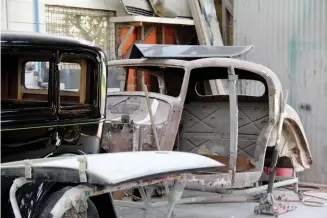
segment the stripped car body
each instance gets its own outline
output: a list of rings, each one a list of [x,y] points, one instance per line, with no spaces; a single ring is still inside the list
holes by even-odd
[[[147,45],[134,45],[130,59],[118,60],[109,62],[109,67],[124,68],[126,73],[132,70],[139,72],[138,77],[144,84],[144,72],[149,72],[157,78],[157,87],[155,91],[151,91],[147,94],[151,100],[151,109],[160,144],[161,150],[170,150],[174,149],[202,154],[223,162],[227,167],[227,169],[215,171],[210,174],[193,174],[188,177],[188,186],[201,187],[206,190],[215,190],[223,188],[235,188],[248,187],[259,181],[264,167],[269,164],[275,144],[277,132],[277,126],[281,112],[281,107],[283,96],[281,83],[276,75],[268,68],[258,64],[235,58],[249,51],[253,47],[226,47]],[[142,91],[123,91],[114,93],[108,93],[107,102],[106,126],[107,144],[102,145],[112,152],[122,151],[151,150],[156,149],[149,114],[146,104],[146,93]],[[312,164],[311,154],[302,124],[295,110],[288,105],[285,109],[285,119],[283,124],[281,144],[279,151],[280,162],[286,162],[284,166],[294,168],[297,173],[307,168]],[[225,93],[220,95],[200,95],[197,89],[197,84],[202,80],[211,80],[226,79],[230,82],[230,78],[237,80],[242,80],[258,81],[262,84],[263,94],[259,96],[252,96],[245,93],[237,96],[237,106],[238,122],[230,123],[229,94]],[[236,140],[237,148],[236,173],[230,173],[228,166],[231,153],[231,140]],[[236,124],[238,128],[238,134],[230,134],[229,127]],[[172,87],[173,82],[181,87],[179,92],[174,92]],[[235,77],[228,77],[231,70],[235,72]],[[184,72],[182,79],[178,76],[180,71]],[[239,165],[246,162],[246,167]],[[284,161],[285,156],[288,161]],[[127,81],[131,78],[127,77]]]

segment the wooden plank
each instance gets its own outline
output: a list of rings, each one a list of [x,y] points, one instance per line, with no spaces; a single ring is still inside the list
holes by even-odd
[[[37,94],[48,95],[48,89],[27,89],[21,88],[21,93],[24,94],[24,93],[29,94]],[[60,95],[63,96],[78,96],[80,95],[79,92],[70,91],[64,90],[60,90]]]
[[[194,26],[194,23],[192,19],[184,18],[170,18],[158,17],[138,16],[120,16],[118,17],[112,17],[110,18],[110,22],[117,23],[125,23],[142,22],[147,23],[162,24],[181,25]]]
[[[143,26],[143,22],[139,21],[137,22],[133,22],[126,24],[127,27],[134,26],[135,27],[139,27]]]
[[[20,59],[18,67],[18,79],[17,90],[18,88],[17,93],[17,100],[22,100],[23,95],[22,91],[22,87],[21,83],[22,79],[22,73],[24,73],[21,66],[22,66],[22,62]]]
[[[245,172],[251,170],[253,170],[255,167],[250,161],[248,158],[239,156],[237,157],[236,166],[236,171],[239,172]],[[215,171],[213,172],[229,172],[229,161],[230,157],[228,156],[222,156],[210,154],[200,154],[202,155],[215,160],[225,165],[224,167],[220,167]]]
[[[81,69],[80,87],[79,91],[80,99],[79,97],[80,104],[85,104],[86,98],[86,81],[87,77],[86,79],[87,71],[86,73],[87,68],[87,64],[85,59],[82,59],[80,63]]]
[[[205,23],[204,21],[203,14],[202,16],[200,5],[198,0],[189,0],[189,4],[193,19],[195,27],[200,45],[208,45],[210,44],[209,37],[206,32],[204,28]]]
[[[114,200],[124,200],[122,199],[126,196],[125,195],[123,191],[115,191],[117,192],[113,192],[112,195]]]

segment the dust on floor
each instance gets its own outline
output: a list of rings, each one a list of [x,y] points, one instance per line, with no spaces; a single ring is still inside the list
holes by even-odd
[[[274,216],[260,215],[254,215],[254,207],[259,203],[250,203],[222,203],[200,204],[177,205],[173,216],[175,218],[239,218],[265,218],[272,217]],[[283,214],[278,217],[283,218],[327,218],[327,201],[325,201],[325,207],[317,207],[307,206],[300,202],[291,202],[291,204],[298,205],[296,209],[287,213]],[[121,207],[117,207],[118,217],[125,218],[141,218],[145,217],[144,211],[140,209]],[[282,191],[279,190],[274,192],[274,196],[286,196],[287,200],[292,201],[297,201],[298,197],[293,192],[284,190]],[[159,211],[165,211],[165,208],[158,208],[154,210],[155,218],[163,218],[165,217],[164,213]],[[327,193],[313,193],[315,195],[323,197],[327,197]],[[194,194],[187,193],[183,196],[194,196]],[[241,197],[235,197],[235,201],[239,201]],[[211,193],[206,195],[212,195]]]

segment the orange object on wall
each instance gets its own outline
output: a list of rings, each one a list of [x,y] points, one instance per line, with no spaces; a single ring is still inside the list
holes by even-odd
[[[122,55],[123,57],[126,53],[134,43],[135,42],[137,38],[135,29],[134,31],[127,40],[125,44],[122,49]],[[122,28],[121,31],[120,38],[120,42],[122,42],[122,41],[126,35],[129,29],[130,28]]]
[[[165,39],[164,44],[175,44],[175,40],[174,29],[170,27],[165,27]]]
[[[137,87],[137,75],[136,70],[130,69],[128,73],[128,78],[126,91],[133,91],[142,90],[142,87]],[[165,39],[164,44],[175,44],[175,37],[173,28],[169,27],[165,27]],[[122,55],[126,54],[126,53],[134,43],[137,39],[137,34],[135,30],[128,39],[122,49]],[[153,30],[147,37],[144,41],[145,44],[157,44],[158,42],[158,33],[157,28],[154,28]],[[144,72],[144,81],[147,86],[148,90],[151,91],[151,81],[149,72]],[[127,33],[129,28],[121,28],[120,43],[124,38]]]
[[[158,43],[157,32],[157,28],[154,28],[153,30],[144,41],[145,44],[156,44]],[[144,74],[144,80],[145,84],[147,87],[148,91],[149,91],[153,90],[150,88],[152,88],[151,84],[150,73],[145,71]],[[142,87],[139,88],[142,90]]]
[[[128,72],[128,78],[126,91],[136,91],[137,89],[136,70],[130,69]],[[125,44],[122,49],[122,55],[123,57],[126,53],[134,43],[136,40],[136,32],[135,30],[127,40]],[[122,41],[126,35],[129,29],[130,28],[123,28],[121,29],[120,42],[122,42]]]
[[[136,70],[132,69],[129,69],[128,75],[127,88],[126,90],[129,91],[136,91],[137,89],[137,79]]]

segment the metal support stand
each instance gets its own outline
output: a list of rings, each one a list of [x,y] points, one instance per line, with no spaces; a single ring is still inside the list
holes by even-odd
[[[171,191],[169,193],[168,200],[169,201],[161,202],[150,203],[152,194],[155,188],[155,186],[149,186],[145,187],[145,191],[142,186],[139,190],[143,200],[143,202],[130,202],[118,200],[119,201],[114,201],[117,206],[125,207],[129,207],[143,209],[145,210],[145,217],[150,218],[154,218],[155,213],[153,212],[156,210],[165,213],[165,217],[167,218],[171,218],[173,214],[173,211],[175,207],[180,201],[185,188],[186,183],[186,179],[184,178],[179,180],[175,180]],[[166,213],[160,210],[157,209],[160,207],[167,207],[167,211]]]
[[[238,138],[238,108],[237,89],[236,85],[238,78],[238,77],[235,73],[234,67],[230,67],[228,71],[228,82],[229,92],[230,120],[230,149],[229,168],[229,172],[231,175],[231,184],[233,185],[235,184],[236,170],[237,160]]]
[[[282,133],[282,128],[284,120],[285,112],[285,107],[287,100],[288,95],[287,97],[288,92],[286,90],[283,100],[281,104],[281,111],[277,129],[277,136],[274,149],[271,166],[272,171],[269,177],[269,181],[267,190],[267,194],[262,198],[261,199],[259,205],[255,206],[254,210],[255,214],[264,214],[273,215],[277,217],[281,214],[295,209],[296,207],[292,205],[287,205],[286,206],[284,202],[279,202],[278,204],[275,200],[272,192],[275,179],[276,175],[276,168],[278,160],[279,152],[279,146]]]
[[[180,199],[177,203],[177,205],[188,204],[196,204],[213,203],[215,202],[220,203],[225,201],[229,201],[233,200],[235,196],[243,197],[247,197],[251,195],[261,193],[267,190],[268,185],[265,185],[257,187],[241,190],[236,190],[230,193],[222,195],[221,194],[217,195],[207,196],[189,197]],[[129,207],[134,208],[145,209],[144,204],[141,202],[133,202],[121,200],[114,200],[115,205],[123,207]],[[273,183],[273,188],[276,188],[298,183],[298,178],[294,178],[292,179],[286,180],[278,182]],[[164,207],[168,205],[167,201],[161,201],[150,204],[153,209],[154,208]]]
[[[184,179],[182,180],[176,180],[174,183],[174,185],[168,197],[168,206],[166,216],[166,218],[171,218],[173,214],[173,211],[175,207],[180,200],[184,191],[185,186],[186,184],[186,180]],[[154,213],[152,208],[153,208],[151,204],[149,202],[151,198],[151,194],[153,193],[149,193],[149,194],[144,202],[146,211],[146,217],[153,218],[154,218]]]
[[[169,195],[169,198],[168,203],[169,201],[167,216],[165,217],[170,218],[172,216],[173,212],[173,210],[178,202],[181,198],[185,188],[186,182],[185,178],[184,180],[180,181],[175,181],[175,183],[171,192]]]
[[[278,159],[278,148],[275,148],[274,150],[272,164],[272,171],[269,177],[269,181],[266,195],[262,196],[264,197],[260,199],[260,201],[259,205],[255,206],[254,210],[255,214],[263,214],[272,215],[276,217],[280,216],[279,215],[295,209],[297,207],[284,202],[276,202],[272,192],[276,174],[276,167]]]
[[[149,218],[154,217],[154,212],[152,208],[150,203],[152,194],[153,194],[154,188],[153,186],[151,186],[144,188],[145,187],[140,187],[139,190],[144,204],[146,213],[146,217]],[[147,190],[144,190],[145,189]]]

